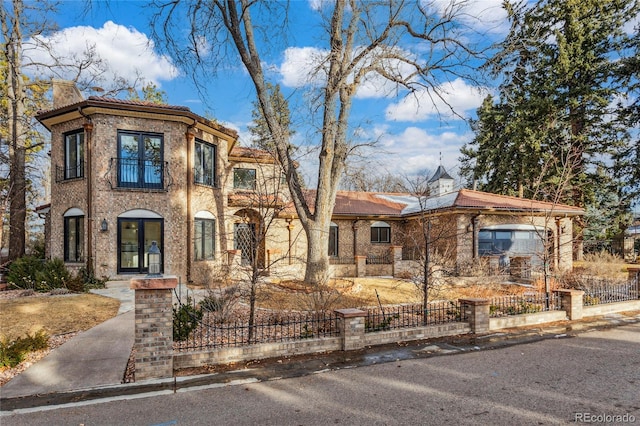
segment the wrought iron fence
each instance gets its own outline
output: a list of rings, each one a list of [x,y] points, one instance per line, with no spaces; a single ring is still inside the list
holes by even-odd
[[[366,264],[392,264],[392,256],[389,254],[383,254],[381,255],[368,255],[366,259]]]
[[[233,321],[223,322],[215,312],[205,312],[196,304],[189,299],[187,304],[180,304],[174,307],[174,349],[183,352],[216,348],[237,347],[265,343],[273,343],[297,340],[338,336],[337,315],[333,312],[310,312],[270,313],[260,312],[254,324],[250,327],[247,313],[241,318]],[[185,327],[190,320],[193,325],[193,329],[186,333],[184,340],[176,340],[176,327]],[[189,315],[175,316],[177,308],[189,311]]]
[[[374,332],[387,330],[398,329],[465,321],[464,316],[458,301],[444,301],[429,303],[426,309],[420,304],[392,306],[371,308],[363,308],[367,313],[365,320],[365,332]]]
[[[554,293],[538,293],[532,294],[513,296],[494,297],[490,301],[490,317],[494,318],[507,316],[550,311],[562,310],[561,299],[560,294]]]
[[[583,306],[589,306],[619,302],[632,300],[636,300],[640,298],[640,285],[638,280],[630,280],[625,283],[613,283],[603,280],[600,282],[591,282],[584,287]]]

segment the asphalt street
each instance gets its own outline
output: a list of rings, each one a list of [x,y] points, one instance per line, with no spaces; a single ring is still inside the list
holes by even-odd
[[[480,424],[508,425],[584,423],[609,424],[640,423],[640,322],[604,330],[585,332],[573,337],[563,337],[501,348],[419,359],[411,359],[361,367],[319,372],[300,377],[251,383],[251,380],[237,380],[234,385],[221,384],[156,395],[141,395],[69,404],[59,408],[44,407],[5,414],[0,419],[2,426],[21,425],[259,425],[316,425],[339,424],[357,425]]]

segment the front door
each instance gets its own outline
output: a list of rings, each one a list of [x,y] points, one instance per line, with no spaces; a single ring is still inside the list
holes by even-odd
[[[131,273],[136,274],[148,272],[148,258],[147,253],[153,241],[156,241],[161,252],[161,272],[164,258],[163,245],[163,219],[137,218],[120,218],[118,221],[118,273]]]

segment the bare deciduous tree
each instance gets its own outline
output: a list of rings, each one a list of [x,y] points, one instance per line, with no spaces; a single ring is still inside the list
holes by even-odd
[[[325,49],[318,57],[313,79],[320,82],[315,99],[320,114],[317,186],[314,197],[308,198],[296,169],[298,163],[293,159],[288,129],[283,129],[271,101],[263,63],[266,50],[282,39],[286,33],[283,29],[288,18],[288,3],[241,0],[190,0],[176,1],[154,0],[157,11],[152,20],[154,38],[168,50],[183,69],[194,71],[194,81],[202,83],[201,77],[209,77],[219,69],[239,59],[246,69],[254,87],[295,207],[306,234],[308,243],[305,281],[312,284],[325,282],[328,268],[328,232],[337,191],[351,149],[349,119],[353,101],[359,89],[366,83],[375,83],[395,91],[405,90],[411,95],[425,90],[428,96],[444,102],[441,85],[447,78],[464,76],[472,66],[473,51],[463,43],[469,39],[462,36],[456,18],[463,10],[464,2],[452,2],[447,8],[435,8],[436,3],[409,1],[370,1],[342,0],[322,3]],[[190,32],[183,38],[185,28]]]

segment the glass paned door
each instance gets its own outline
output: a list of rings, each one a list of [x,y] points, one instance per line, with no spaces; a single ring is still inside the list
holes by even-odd
[[[161,149],[162,143],[161,138],[145,135],[144,140],[144,186],[161,186],[162,170],[162,154]]]
[[[156,241],[162,253],[161,264],[164,258],[162,233],[163,225],[162,219],[130,219],[119,219],[118,224],[118,272],[127,273],[147,273],[148,269],[148,251],[152,241]]]
[[[241,257],[243,265],[251,264],[255,258],[256,253],[255,230],[255,224],[238,223],[240,224],[235,224],[234,241],[234,248],[241,251]]]
[[[138,185],[139,179],[139,156],[138,151],[139,143],[139,139],[138,135],[122,134],[120,136],[119,159],[120,163],[119,174],[119,182],[121,186],[129,186],[134,187]]]

